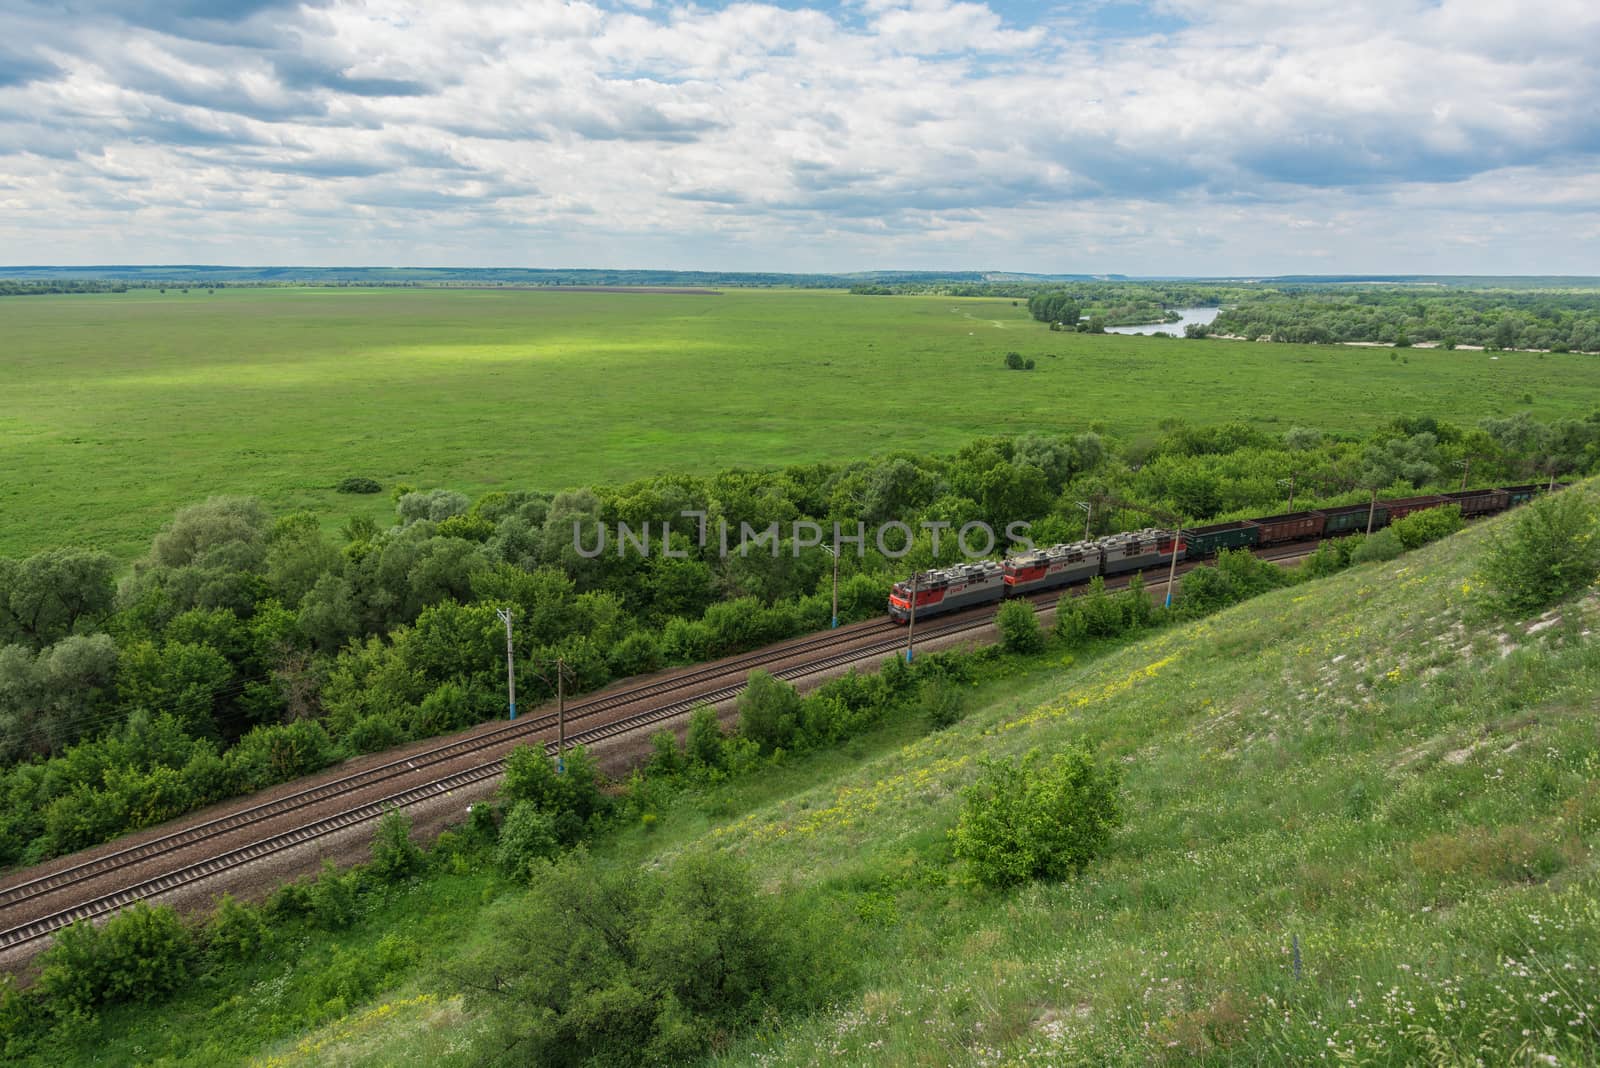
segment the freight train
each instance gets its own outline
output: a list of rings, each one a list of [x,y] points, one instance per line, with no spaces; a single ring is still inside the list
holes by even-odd
[[[932,616],[1054,588],[1086,583],[1096,576],[1109,576],[1171,564],[1176,560],[1209,558],[1224,549],[1248,549],[1366,531],[1370,505],[1359,504],[1214,524],[1181,531],[1181,544],[1172,531],[1153,528],[1031,550],[1008,556],[1002,564],[988,559],[920,572],[892,587],[887,613],[899,623],[911,619],[914,590],[916,616]],[[1531,485],[1473,490],[1381,501],[1370,507],[1373,530],[1414,512],[1449,504],[1458,504],[1464,517],[1471,518],[1501,511],[1529,500],[1545,487]]]

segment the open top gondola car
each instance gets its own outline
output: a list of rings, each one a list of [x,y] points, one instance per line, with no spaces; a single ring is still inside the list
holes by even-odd
[[[1324,534],[1331,537],[1366,530],[1369,522],[1369,504],[1361,504],[1319,509],[1325,518]],[[1387,524],[1388,518],[1387,510],[1384,502],[1379,502],[1371,511],[1371,527],[1375,530]]]
[[[1444,503],[1452,503],[1459,504],[1463,517],[1472,517],[1501,511],[1506,508],[1509,495],[1505,489],[1491,488],[1448,493],[1443,495]]]
[[[915,612],[918,617],[942,614],[1002,599],[1006,589],[1002,566],[995,561],[984,560],[916,573],[910,580],[894,583],[889,600],[889,615],[897,621],[906,622],[911,618],[913,590],[915,597]]]
[[[1253,548],[1258,544],[1259,527],[1251,520],[1240,520],[1184,529],[1182,535],[1188,557],[1205,557],[1214,555],[1224,549]]]
[[[1264,546],[1319,537],[1324,533],[1325,515],[1315,511],[1304,511],[1250,520],[1259,528],[1258,545]]]

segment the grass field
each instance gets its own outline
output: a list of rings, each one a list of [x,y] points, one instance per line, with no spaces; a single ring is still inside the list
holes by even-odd
[[[1466,420],[1528,408],[1541,417],[1588,412],[1600,390],[1600,362],[1581,356],[1412,351],[1400,363],[1385,350],[1052,334],[1007,299],[855,297],[832,291],[731,290],[715,296],[545,291],[340,290],[328,288],[77,295],[0,300],[0,457],[0,554],[20,554],[60,544],[90,545],[132,558],[178,506],[218,493],[258,494],[274,509],[308,508],[328,516],[388,512],[389,499],[340,497],[331,487],[349,474],[478,492],[493,488],[553,489],[654,473],[859,457],[893,448],[950,449],[980,433],[1083,429],[1096,421],[1117,435],[1135,435],[1172,416],[1203,423],[1239,418],[1273,427],[1365,428],[1400,412]],[[1034,373],[1006,372],[1001,357],[1011,348],[1038,359]]]

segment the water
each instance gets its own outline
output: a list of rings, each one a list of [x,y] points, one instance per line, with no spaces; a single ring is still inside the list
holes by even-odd
[[[1220,307],[1197,307],[1176,309],[1182,317],[1179,321],[1168,323],[1156,323],[1128,326],[1106,327],[1107,333],[1138,335],[1149,335],[1158,332],[1167,332],[1179,337],[1183,336],[1185,327],[1191,323],[1211,323],[1220,312]]]

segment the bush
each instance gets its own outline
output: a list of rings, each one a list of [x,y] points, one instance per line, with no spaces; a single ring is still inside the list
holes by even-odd
[[[240,903],[230,894],[225,893],[219,902],[215,913],[205,928],[203,938],[207,953],[219,960],[244,960],[255,954],[266,942],[269,931],[261,910]]]
[[[506,875],[522,883],[528,882],[539,865],[560,852],[562,844],[558,838],[554,821],[549,814],[541,810],[535,802],[522,800],[512,806],[501,829],[495,855],[496,863]]]
[[[394,747],[404,742],[407,737],[406,732],[390,713],[376,712],[358,719],[344,736],[344,741],[354,753],[371,753]]]
[[[654,671],[662,666],[662,650],[660,642],[652,632],[639,630],[631,633],[612,646],[606,657],[607,664],[612,674],[618,677],[625,677]]]
[[[412,717],[410,729],[413,736],[422,738],[464,729],[478,723],[481,717],[468,690],[458,682],[447,682],[440,685],[425,697]]]
[[[331,859],[325,860],[319,877],[308,889],[308,914],[312,921],[324,929],[333,930],[350,926],[359,916],[358,891],[360,873],[354,870],[341,874]]]
[[[963,790],[964,806],[952,835],[955,854],[968,863],[977,880],[989,886],[1005,886],[1037,878],[1060,879],[1080,869],[1104,849],[1121,818],[1114,770],[1101,767],[1088,752],[1070,747],[1046,760],[1034,749],[1019,763],[983,759],[979,781]]]
[[[375,494],[381,492],[383,486],[376,480],[371,478],[359,476],[353,476],[342,479],[336,487],[337,492],[349,494]]]
[[[762,753],[770,753],[789,744],[799,724],[801,700],[794,687],[762,670],[754,670],[749,675],[746,688],[739,696],[737,703],[740,716],[740,731],[743,736],[756,744]]]
[[[550,818],[557,839],[564,845],[576,844],[592,822],[610,810],[610,799],[601,791],[597,764],[582,746],[573,747],[564,754],[565,772],[558,772],[552,759],[546,755],[542,745],[520,745],[508,755],[499,795],[513,809],[518,802],[527,801]]]
[[[258,727],[246,734],[225,754],[223,761],[228,780],[236,793],[246,793],[308,774],[331,764],[337,755],[336,746],[321,725],[308,719],[289,724]]]
[[[102,929],[82,920],[62,930],[40,959],[41,969],[35,988],[36,994],[60,1014],[88,1013],[103,1003],[149,998],[175,989],[188,977],[188,964],[193,948],[187,932],[171,907],[151,907],[141,901],[112,918]]]
[[[1044,647],[1044,636],[1039,626],[1034,608],[1030,602],[1022,600],[1013,600],[1004,603],[996,615],[996,626],[1000,634],[1002,647],[1008,652],[1019,654],[1030,654],[1040,652]]]
[[[722,769],[725,763],[724,736],[716,710],[708,705],[700,705],[694,709],[691,715],[685,740],[684,751],[687,760],[694,766],[709,769]]]
[[[1501,611],[1516,615],[1532,614],[1592,584],[1600,573],[1600,528],[1592,502],[1580,492],[1570,490],[1537,499],[1520,509],[1511,520],[1509,532],[1492,537],[1482,574],[1491,591],[1491,600]]]
[[[633,866],[603,867],[579,852],[539,871],[523,906],[501,919],[502,929],[458,979],[471,1008],[487,1025],[489,1049],[514,1050],[516,1064],[680,1064],[696,1060],[730,1035],[791,1008],[820,1003],[840,971],[810,947],[824,944],[820,937],[807,938],[774,895],[760,893],[747,870],[727,856],[696,854],[681,857],[663,873]]]
[[[382,879],[395,880],[410,875],[421,868],[423,860],[422,850],[411,840],[412,819],[398,808],[391,808],[380,818],[372,843],[372,871]]]
[[[1405,547],[1398,535],[1391,529],[1387,528],[1375,532],[1364,539],[1362,543],[1352,551],[1350,558],[1352,565],[1373,562],[1383,562],[1395,559],[1405,551]]]
[[[922,710],[932,729],[939,730],[959,722],[965,712],[965,697],[959,685],[946,678],[935,677],[924,680],[920,689],[920,702]]]
[[[1459,505],[1452,504],[1428,509],[1413,513],[1392,523],[1389,528],[1408,552],[1461,530],[1465,525]]]

